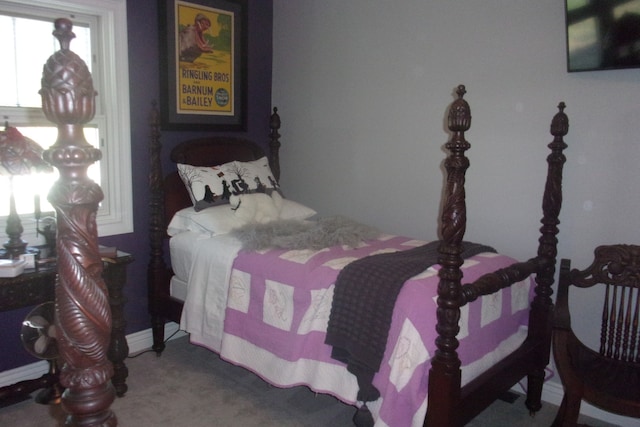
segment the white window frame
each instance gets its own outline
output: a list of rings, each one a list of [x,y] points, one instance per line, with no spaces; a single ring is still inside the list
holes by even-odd
[[[129,93],[126,0],[31,0],[27,3],[23,0],[0,0],[0,10],[17,12],[44,11],[52,16],[52,33],[54,28],[53,19],[65,17],[74,22],[74,14],[89,16],[90,20],[95,19],[97,32],[92,34],[95,58],[91,66],[93,78],[101,82],[101,86],[96,88],[98,95],[96,99],[96,120],[101,122],[104,131],[101,135],[101,149],[103,153],[101,168],[107,168],[101,175],[106,181],[103,186],[105,198],[98,211],[96,219],[99,236],[108,236],[133,232],[133,220]],[[11,124],[18,126],[33,123],[42,124],[44,116],[41,109],[34,109],[22,115],[6,112],[0,106],[0,116],[7,115],[11,117]],[[36,242],[34,221],[22,221],[24,229],[23,239],[31,244]],[[0,237],[6,226],[6,216],[0,219]],[[73,51],[73,40],[70,47]]]

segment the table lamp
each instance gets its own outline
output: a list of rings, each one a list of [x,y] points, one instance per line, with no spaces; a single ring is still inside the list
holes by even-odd
[[[42,159],[43,148],[34,141],[24,136],[15,128],[7,125],[4,131],[0,131],[0,174],[8,176],[10,185],[10,210],[6,225],[6,232],[9,239],[4,245],[4,251],[0,250],[0,258],[9,258],[14,259],[27,252],[27,243],[21,239],[21,235],[24,230],[16,210],[13,188],[13,176],[18,175],[25,175],[34,172],[52,172],[53,168]]]

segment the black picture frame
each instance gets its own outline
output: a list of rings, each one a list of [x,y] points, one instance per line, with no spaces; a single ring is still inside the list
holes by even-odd
[[[246,130],[247,90],[247,0],[168,0],[159,2],[160,75],[160,108],[162,129],[170,130],[203,130],[236,131]]]
[[[565,0],[566,43],[567,65],[567,72],[600,71],[636,68],[640,68],[640,15],[638,11],[640,7],[640,0],[603,0],[584,2],[574,2],[570,0]]]

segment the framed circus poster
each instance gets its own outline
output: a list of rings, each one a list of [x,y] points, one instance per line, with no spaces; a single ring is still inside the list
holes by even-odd
[[[247,77],[246,57],[247,53],[247,0],[165,0],[159,2],[159,14],[161,74],[160,105],[162,128],[176,130],[244,130],[246,125]]]

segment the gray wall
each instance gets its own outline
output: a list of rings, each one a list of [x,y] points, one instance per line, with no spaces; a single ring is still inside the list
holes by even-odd
[[[466,84],[474,121],[467,136],[472,145],[468,175],[468,239],[494,245],[501,251],[522,259],[535,255],[541,210],[550,122],[559,101],[566,101],[570,123],[559,251],[559,256],[573,258],[576,265],[586,266],[595,246],[606,243],[640,243],[640,229],[634,226],[639,205],[640,121],[640,70],[566,73],[564,2],[556,0],[465,0],[445,1],[423,0],[324,0],[274,0],[273,105],[279,106],[282,118],[282,186],[288,196],[307,203],[324,214],[342,213],[392,232],[430,239],[436,236],[443,179],[441,164],[445,156],[442,146],[449,139],[444,127],[445,112],[457,84]],[[599,323],[595,305],[590,299],[581,300],[578,326],[585,335]]]

